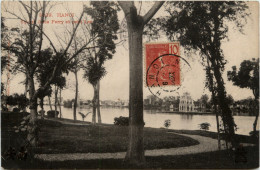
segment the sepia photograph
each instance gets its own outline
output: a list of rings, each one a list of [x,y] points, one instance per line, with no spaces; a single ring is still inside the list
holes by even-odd
[[[1,0],[1,7],[1,168],[6,169],[259,169],[259,1],[154,1],[69,1],[61,0],[51,1],[37,0],[33,1]]]

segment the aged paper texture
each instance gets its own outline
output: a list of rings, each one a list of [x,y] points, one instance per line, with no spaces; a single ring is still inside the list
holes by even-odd
[[[196,169],[208,169],[259,168],[259,2],[254,1],[92,1],[1,1],[1,166],[5,169],[41,169],[60,168],[73,169],[77,168],[92,169],[100,168],[111,169],[131,168]]]

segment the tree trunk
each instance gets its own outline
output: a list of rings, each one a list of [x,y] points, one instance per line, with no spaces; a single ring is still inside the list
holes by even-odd
[[[214,109],[216,112],[216,117],[217,127],[218,141],[218,149],[221,150],[221,145],[220,138],[220,134],[219,123],[219,119],[217,110],[215,108],[217,106],[214,106]]]
[[[138,166],[142,166],[145,162],[144,152],[143,135],[143,129],[144,125],[143,116],[143,70],[142,47],[142,41],[143,27],[142,23],[138,25],[138,21],[135,23],[128,24],[129,47],[130,69],[130,79],[129,114],[130,125],[129,126],[129,144],[126,156],[125,161],[131,165]]]
[[[28,75],[29,94],[29,104],[30,114],[30,118],[28,126],[28,132],[27,139],[31,145],[31,146],[35,147],[37,145],[38,141],[37,122],[37,97],[35,95],[35,89],[33,76],[29,77]]]
[[[123,10],[126,18],[127,24],[129,43],[129,55],[130,63],[129,61],[130,69],[130,81],[129,104],[129,144],[127,152],[125,159],[125,162],[131,166],[135,167],[142,167],[145,163],[144,151],[143,138],[143,129],[144,125],[143,116],[143,69],[142,48],[143,46],[142,41],[143,29],[145,24],[149,22],[149,21],[160,8],[164,2],[160,1],[155,2],[151,9],[143,16],[138,15],[137,10],[135,6],[133,1],[118,1],[119,4]]]
[[[57,97],[58,89],[56,85],[55,86],[55,117],[56,119],[58,115],[57,114]]]
[[[256,126],[257,128],[258,116],[259,118],[259,113],[257,113],[257,114],[254,121],[253,128],[254,133],[256,133],[257,129]],[[257,112],[258,112],[258,111],[257,110]]]
[[[41,111],[41,117],[43,120],[44,114],[44,110],[43,106],[44,102],[44,97],[40,99],[40,103]]]
[[[58,103],[59,101],[58,105],[59,104],[60,118],[62,117],[61,106],[61,101],[62,103],[61,98],[61,91],[62,91],[60,87],[60,95]]]
[[[254,107],[255,115],[256,115],[253,125],[253,131],[255,135],[257,130],[257,125],[259,114],[259,106],[258,97],[258,93],[256,97],[255,95]]]
[[[74,72],[76,83],[75,97],[74,102],[73,113],[74,121],[77,120],[76,114],[77,110],[78,96],[78,82],[77,71],[76,68]]]
[[[44,102],[44,98],[41,98],[40,100],[40,104],[41,110],[45,109],[43,107]]]
[[[226,101],[226,93],[224,85],[224,83],[220,70],[220,68],[217,64],[216,66],[215,60],[211,58],[211,62],[214,70],[214,76],[216,80],[217,84],[217,94],[218,99],[222,114],[222,118],[224,125],[224,129],[227,133],[226,134],[227,136],[227,140],[230,141],[233,147],[236,147],[237,142],[235,140],[235,131],[234,129],[235,125],[234,120],[232,114],[232,112],[229,107],[227,102]]]
[[[48,98],[49,102],[50,110],[54,110],[52,108],[52,105],[51,100],[49,95]]]
[[[25,92],[24,93],[25,97],[27,97],[28,87],[28,76],[26,74],[25,83]],[[22,110],[25,112],[26,112],[26,107]]]
[[[220,27],[219,14],[219,8],[217,5],[213,5],[211,11],[214,15],[213,14],[214,31],[214,35],[213,40],[211,44],[211,51],[209,52],[211,56],[209,59],[212,65],[214,73],[214,76],[216,80],[217,86],[217,91],[218,103],[220,106],[221,112],[221,116],[223,121],[226,138],[226,143],[227,141],[231,142],[232,147],[237,147],[237,142],[235,139],[235,123],[233,118],[231,109],[230,109],[228,104],[227,99],[224,83],[222,76],[221,70],[224,69],[225,64],[223,60],[221,54],[220,46],[221,46],[219,31]]]
[[[217,130],[218,138],[218,149],[221,150],[220,134],[219,123],[219,116],[218,118],[219,114],[217,108],[216,94],[215,93],[214,81],[211,71],[211,69],[209,61],[209,57],[207,57],[208,71],[210,72],[207,72],[209,77],[209,80],[210,90],[212,94],[213,103],[214,107],[214,112],[216,115]],[[207,105],[206,106],[207,108]]]
[[[98,120],[98,124],[101,124],[102,123],[101,119],[100,106],[100,79],[97,84],[97,112]]]
[[[214,111],[216,115],[217,130],[218,142],[218,149],[221,150],[220,135],[219,122],[219,118],[218,115],[219,117],[218,111],[216,106],[217,106],[216,102],[214,98],[215,98],[215,94],[216,93],[212,92],[212,96],[214,105]]]
[[[214,111],[216,115],[217,130],[218,140],[218,149],[221,150],[220,136],[219,121],[219,116],[218,118],[219,114],[217,108],[217,104],[215,96],[215,90],[213,86],[213,78],[214,77],[210,76],[211,81],[210,85],[212,90],[212,95],[214,107]]]
[[[92,102],[93,106],[93,111],[92,120],[92,124],[95,125],[96,123],[96,105],[97,101],[96,103],[97,93],[97,89],[96,91],[97,85],[96,85],[92,87],[94,88],[94,94]]]

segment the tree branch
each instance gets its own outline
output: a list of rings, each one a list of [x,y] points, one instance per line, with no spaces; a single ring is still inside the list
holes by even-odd
[[[120,6],[123,10],[125,14],[126,17],[129,13],[130,15],[130,8],[133,7],[134,7],[134,1],[118,1],[118,2]]]
[[[163,4],[165,2],[163,1],[156,1],[155,3],[149,11],[143,16],[144,24],[144,25],[148,23],[150,20],[160,8]]]
[[[74,30],[73,31],[72,36],[71,34],[71,38],[63,54],[63,55],[66,54],[72,42],[77,29],[84,14],[84,9],[81,14],[80,18]]]

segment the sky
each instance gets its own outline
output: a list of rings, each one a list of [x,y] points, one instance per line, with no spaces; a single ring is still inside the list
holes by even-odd
[[[234,65],[238,67],[243,60],[248,60],[259,57],[259,43],[258,2],[247,2],[251,13],[244,28],[244,33],[242,34],[238,31],[234,29],[232,24],[230,25],[230,29],[228,33],[229,41],[222,42],[222,47],[225,57],[228,62],[225,67],[226,68],[223,75],[224,80],[226,84],[226,88],[227,94],[231,94],[235,100],[238,100],[253,96],[251,89],[242,89],[232,85],[232,82],[227,81],[226,73]],[[106,61],[105,66],[107,73],[105,77],[101,80],[100,91],[100,100],[128,100],[129,96],[129,59],[128,42],[126,41],[122,46],[122,44],[116,47],[116,52],[111,60]],[[179,92],[181,94],[184,92],[189,92],[194,100],[200,98],[202,94],[210,94],[208,90],[204,88],[205,80],[205,72],[202,65],[200,64],[201,58],[197,52],[189,57],[184,54],[185,48],[181,47],[181,56],[186,59],[191,66],[191,71],[185,74],[188,78],[182,85],[182,87]],[[64,13],[69,12],[65,9],[68,8],[70,12],[78,16],[81,11],[83,2],[67,2],[64,4],[59,4],[53,7],[51,12],[53,16],[50,20],[65,20],[70,18],[62,18],[57,17],[57,13]],[[83,77],[84,70],[81,70],[78,75],[79,79],[79,91],[80,99],[93,99],[93,88]],[[62,91],[62,95],[64,99],[70,99],[74,98],[75,90],[75,79],[74,74],[70,73],[66,76],[67,80],[67,88]],[[59,44],[54,33],[61,35],[64,31],[64,25],[58,24],[45,24],[45,33],[51,38],[54,43]],[[24,93],[24,86],[19,83],[25,79],[24,74],[19,74],[15,75],[11,75],[12,79],[10,83],[10,93]],[[136,3],[138,9],[140,9],[141,15],[148,11],[152,3],[150,1],[142,4]],[[9,19],[6,20],[7,26],[15,26],[24,27],[17,20]],[[166,15],[163,6],[153,18]],[[144,98],[152,94],[144,85]],[[120,23],[122,23],[124,16],[123,11],[118,12]],[[11,15],[5,14],[4,10],[5,2],[2,5],[2,16],[9,17]],[[151,41],[154,42],[170,42],[162,36],[158,41]],[[18,4],[12,4],[11,10],[17,11]],[[2,76],[3,83],[6,79],[5,72]],[[45,42],[45,47],[49,44]],[[145,38],[144,43],[148,41]]]

